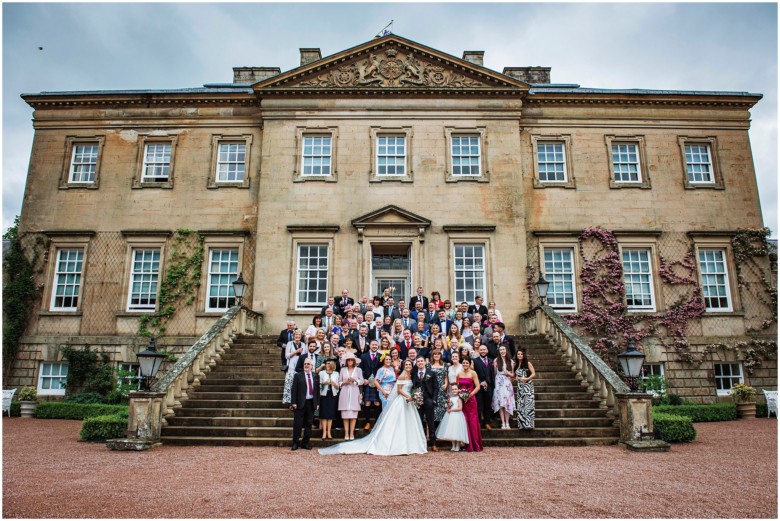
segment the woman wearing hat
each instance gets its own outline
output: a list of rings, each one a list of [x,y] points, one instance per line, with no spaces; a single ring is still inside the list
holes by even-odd
[[[363,375],[361,370],[357,365],[356,356],[351,352],[346,352],[343,356],[343,366],[340,373],[340,387],[338,408],[342,416],[345,434],[345,440],[354,440],[354,433],[357,419],[360,408],[360,388],[364,383]]]

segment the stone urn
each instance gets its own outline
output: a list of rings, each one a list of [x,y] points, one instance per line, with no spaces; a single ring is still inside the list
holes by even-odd
[[[27,386],[29,387],[24,387],[19,391],[20,411],[21,418],[34,418],[37,407],[37,391],[35,387]]]
[[[735,399],[737,409],[738,417],[742,419],[755,418],[756,416],[756,389],[750,386],[743,384],[735,384],[730,391],[730,393]]]

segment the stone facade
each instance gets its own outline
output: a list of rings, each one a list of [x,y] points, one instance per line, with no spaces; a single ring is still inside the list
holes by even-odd
[[[160,251],[159,280],[163,279],[178,228],[197,230],[205,239],[201,284],[189,305],[181,304],[160,344],[180,353],[208,329],[224,311],[209,311],[209,263],[211,250],[236,250],[238,270],[250,284],[244,304],[264,314],[264,331],[279,331],[288,316],[308,325],[315,310],[298,302],[300,246],[319,245],[328,261],[322,275],[331,296],[348,287],[353,297],[375,294],[383,272],[373,270],[372,258],[404,257],[405,273],[389,273],[390,280],[402,280],[408,296],[418,285],[451,299],[462,294],[456,287],[456,248],[476,245],[485,267],[476,276],[487,300],[496,301],[511,332],[519,328],[519,315],[531,307],[527,285],[530,265],[538,273],[547,249],[572,248],[575,286],[580,282],[577,237],[583,227],[598,226],[615,231],[621,244],[650,251],[655,310],[664,310],[680,295],[657,279],[658,256],[679,260],[691,247],[723,250],[729,275],[730,312],[707,314],[691,328],[690,342],[701,345],[743,340],[772,313],[737,285],[730,239],[738,228],[763,226],[748,133],[751,108],[762,96],[748,93],[605,90],[551,84],[549,67],[507,67],[502,74],[483,67],[481,51],[466,51],[462,60],[392,34],[321,59],[319,49],[301,49],[301,67],[282,73],[275,67],[235,67],[233,83],[170,91],[43,93],[22,96],[34,109],[35,133],[21,219],[22,232],[45,256],[37,275],[43,294],[6,385],[35,384],[41,361],[57,361],[57,345],[87,343],[111,352],[115,361],[131,362],[146,340],[138,335],[140,312],[127,310],[133,250],[146,248]],[[713,367],[717,354],[696,369],[678,361],[672,353],[648,345],[649,361],[665,363],[667,375],[681,394],[707,402],[715,399]],[[58,251],[83,251],[83,268],[76,309],[57,310],[52,301]],[[377,158],[382,137],[403,139],[402,176],[381,173]],[[312,176],[303,157],[308,138],[328,138],[330,173]],[[626,144],[638,155],[639,180],[617,182],[612,146]],[[710,182],[692,183],[687,172],[686,145],[709,149]],[[219,179],[222,144],[244,146],[243,177]],[[74,146],[95,145],[95,175],[87,182],[73,182]],[[169,145],[168,176],[151,180],[143,175],[149,145]],[[546,179],[538,151],[548,145],[565,156],[560,173]],[[772,359],[745,380],[773,388],[777,365]],[[460,160],[474,169],[459,171],[452,144],[462,138],[477,148]],[[773,340],[777,333],[774,324],[757,337]]]

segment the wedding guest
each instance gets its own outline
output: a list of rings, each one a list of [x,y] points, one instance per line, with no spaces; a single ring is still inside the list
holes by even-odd
[[[449,333],[450,327],[452,323],[450,319],[448,319],[445,312],[442,308],[438,313],[438,317],[435,323],[439,325],[441,332],[445,335]]]
[[[322,322],[321,327],[325,328],[327,332],[327,330],[331,329],[335,322],[335,317],[340,315],[335,315],[331,309],[326,309],[324,316],[322,318]]]
[[[367,328],[364,324],[359,327],[359,334],[355,339],[354,345],[357,351],[357,356],[362,356],[362,354],[368,351],[370,341],[367,335]]]
[[[466,333],[467,332],[471,333],[471,329],[472,319],[469,317],[464,317],[463,320],[461,328],[461,333],[462,337],[465,337]]]
[[[457,328],[460,333],[463,329],[464,317],[462,312],[458,310],[458,311],[455,312],[455,316],[452,320],[453,326],[454,324]]]
[[[413,333],[420,336],[422,342],[425,346],[429,333],[427,325],[424,321],[425,320],[421,320],[416,323],[416,327]]]
[[[336,368],[336,359],[328,359],[324,364],[324,369],[319,371],[320,395],[320,411],[319,415],[322,432],[322,439],[332,439],[331,431],[333,420],[337,418],[337,413],[339,385],[339,375]]]
[[[458,383],[452,383],[449,389],[449,397],[447,400],[446,412],[436,432],[437,439],[452,441],[452,446],[451,451],[459,452],[462,446],[468,443],[468,429],[465,417],[463,413],[463,403],[459,396],[460,390]]]
[[[432,351],[437,349],[441,351],[443,361],[448,364],[451,360],[451,355],[452,351],[451,350],[443,338],[439,337],[434,340]]]
[[[322,315],[315,315],[312,320],[312,322],[307,328],[304,333],[303,338],[304,342],[308,342],[309,339],[315,336],[318,329],[322,327]]]
[[[326,337],[326,333],[324,329],[320,328],[315,333],[314,339],[317,344],[317,348],[315,352],[319,353],[322,346],[327,343]]]
[[[527,359],[525,349],[518,349],[515,358],[515,381],[517,382],[516,405],[518,413],[518,427],[522,429],[534,429],[535,421],[535,395],[533,379],[536,375],[533,365]]]
[[[287,344],[286,349],[287,370],[284,383],[282,403],[286,405],[292,403],[292,388],[293,376],[295,375],[298,358],[303,352],[304,346],[301,342],[301,334],[300,330],[295,330],[292,341]]]
[[[392,298],[391,292],[390,288],[385,288],[382,293],[381,300],[381,304],[384,308],[386,306],[389,299]]]
[[[486,346],[482,345],[479,349],[479,355],[473,362],[473,370],[478,376],[481,390],[477,396],[478,409],[480,414],[482,425],[488,430],[492,429],[490,423],[492,419],[492,401],[494,381],[494,377],[492,367],[492,360],[488,358],[488,351]],[[465,360],[461,360],[461,363],[465,365]]]
[[[433,291],[431,295],[431,300],[428,302],[434,304],[435,308],[437,311],[442,308],[443,308],[444,304],[444,303],[441,299],[441,294],[437,291]]]
[[[418,357],[415,363],[415,369],[412,373],[413,387],[422,389],[423,401],[423,405],[418,410],[423,425],[427,425],[428,437],[428,442],[431,452],[438,452],[436,445],[435,406],[439,391],[439,387],[435,378],[430,369],[426,365],[425,358]]]
[[[425,295],[424,297],[424,292],[422,287],[418,287],[416,291],[416,296],[412,297],[409,302],[409,306],[412,308],[416,308],[416,304],[419,302],[421,305],[421,309],[423,310],[427,309],[429,300]]]
[[[462,411],[466,420],[468,435],[468,442],[466,446],[466,451],[471,452],[477,452],[482,451],[482,440],[480,427],[479,412],[475,395],[480,392],[480,383],[477,375],[471,368],[471,360],[468,358],[461,360],[462,370],[457,376],[458,384],[461,390],[469,393],[469,397],[463,402]]]
[[[438,318],[438,310],[436,306],[433,302],[429,302],[427,309],[424,315],[426,322],[429,324],[435,323]]]
[[[461,366],[460,362],[461,356],[459,351],[453,351],[451,355],[451,362],[448,366],[448,372],[447,374],[449,383],[457,382],[457,375],[461,370]]]
[[[449,299],[445,299],[447,300],[444,300],[443,309],[445,312],[446,319],[451,321],[454,317],[454,310],[453,310],[451,301]]]
[[[414,332],[417,328],[417,322],[411,317],[408,309],[403,309],[401,313],[401,320],[403,328]]]
[[[374,296],[372,300],[372,309],[375,316],[376,317],[384,318],[384,309],[381,303],[381,298],[378,296]]]
[[[482,337],[475,337],[472,345],[466,344],[462,344],[461,348],[465,348],[468,352],[468,356],[473,359],[478,355],[479,349],[483,344]]]
[[[442,420],[446,411],[447,401],[447,395],[449,382],[448,377],[448,368],[443,359],[441,350],[435,349],[431,352],[430,359],[430,371],[435,377],[439,389],[434,408],[434,421],[437,426]]]
[[[462,343],[462,337],[460,332],[460,328],[454,323],[452,323],[449,330],[448,329],[448,334],[446,339],[446,343],[449,347],[453,349],[457,349]]]
[[[404,333],[409,330],[404,328],[401,319],[395,319],[393,322],[392,331],[391,336],[392,334],[392,340],[396,343],[400,343],[404,337]]]
[[[340,314],[345,315],[347,306],[355,307],[355,303],[354,299],[349,296],[349,289],[342,289],[342,297],[339,303],[338,307]]]
[[[299,440],[303,429],[303,438],[300,442],[300,447],[307,450],[311,450],[310,440],[313,420],[315,412],[319,407],[319,384],[317,375],[313,373],[313,361],[306,359],[302,371],[294,376],[291,388],[291,403],[290,407],[294,412],[293,438],[291,450],[297,450],[299,446]]]
[[[301,354],[298,358],[296,365],[295,372],[302,372],[306,360],[310,360],[312,362],[312,366],[315,367],[317,363],[318,354],[317,351],[317,343],[315,339],[310,339],[307,345],[307,351]]]
[[[380,355],[378,352],[378,343],[375,341],[371,341],[369,351],[361,356],[361,361],[360,368],[362,372],[365,384],[363,391],[363,409],[365,416],[365,420],[364,431],[370,431],[372,424],[379,415],[379,408],[381,404],[378,394],[378,390],[374,384],[376,373],[381,366]]]
[[[492,313],[496,316],[498,321],[503,322],[502,315],[500,311],[496,308],[496,303],[494,302],[490,302],[488,306],[488,310],[482,315],[486,315],[492,311]]]
[[[379,343],[379,351],[383,354],[389,354],[390,349],[393,347],[389,337],[385,336],[384,336],[380,338]]]
[[[387,399],[394,387],[397,379],[397,375],[394,367],[391,355],[388,353],[381,357],[383,364],[376,373],[375,382],[381,403],[383,412],[387,406]]]
[[[410,314],[410,318],[415,321],[419,321],[420,317],[424,318],[425,313],[424,312],[424,307],[421,301],[417,301],[411,305],[412,307]]]
[[[295,322],[289,319],[286,323],[287,328],[281,331],[276,344],[280,348],[282,365],[281,366],[281,371],[285,372],[287,369],[287,363],[286,350],[287,344],[293,340],[293,334],[295,330]]]
[[[501,429],[506,430],[510,429],[509,421],[515,410],[515,398],[513,384],[513,362],[506,346],[500,345],[498,353],[498,357],[493,361],[494,379],[495,383],[492,404],[493,413],[498,412],[501,419],[502,425]]]
[[[503,322],[497,322],[494,327],[494,330],[498,332],[500,336],[500,340],[501,344],[506,345],[510,354],[510,356],[514,357],[516,351],[515,347],[514,342],[511,336],[507,335],[505,331],[505,326]]]
[[[407,357],[406,359],[411,361],[412,363],[416,365],[416,361],[418,357],[418,353],[414,347],[413,347],[408,350]]]
[[[382,329],[388,333],[392,334],[392,317],[386,314],[383,318],[383,324]]]
[[[323,306],[321,309],[320,316],[324,316],[326,309],[331,309],[334,313],[338,313],[338,309],[335,305],[335,299],[333,296],[329,296],[331,297],[328,297],[326,306]]]
[[[403,331],[403,332],[401,341],[398,342],[394,341],[392,342],[399,351],[400,356],[404,359],[408,356],[408,352],[414,345],[412,337],[411,332],[407,330]]]
[[[336,350],[339,347],[337,341],[334,345],[334,340],[338,338],[337,335],[332,335],[331,339],[331,343],[325,344],[322,348],[316,359],[316,362],[314,371],[318,374],[325,369],[325,365],[328,360],[333,361],[337,372],[340,368],[336,356]]]
[[[362,295],[360,301],[358,305],[359,312],[365,315],[368,310],[369,312],[368,306],[369,302],[368,301],[368,296],[366,295]]]
[[[401,317],[399,308],[395,304],[394,299],[391,295],[387,300],[385,307],[385,316],[389,316],[393,321]]]
[[[353,356],[357,357],[357,350],[353,347],[354,345],[352,337],[346,337],[344,343],[342,347],[342,352],[339,356],[339,365],[343,368],[345,364],[345,355],[350,352]]]
[[[334,323],[328,332],[329,335],[334,334],[341,335],[343,328],[343,318],[339,315],[334,316]]]
[[[473,316],[472,314],[468,312],[468,303],[464,301],[458,305],[458,306],[456,311],[460,311],[461,313],[461,318],[463,319],[468,318],[469,320],[473,320]]]
[[[483,316],[487,315],[489,309],[485,307],[483,303],[485,301],[481,295],[477,295],[475,298],[475,303],[467,308],[468,313],[473,314],[479,314]]]
[[[357,367],[356,358],[351,352],[344,355],[344,365],[340,372],[340,388],[338,409],[341,413],[344,425],[345,436],[345,440],[354,440],[354,433],[357,419],[360,408],[360,387],[363,385],[364,381],[361,369]]]
[[[399,375],[402,369],[403,365],[403,359],[401,358],[399,349],[393,347],[390,351],[391,364],[395,371],[396,375]]]
[[[415,334],[413,337],[413,347],[417,352],[419,357],[425,358],[426,360],[430,360],[430,353],[431,349],[427,347],[424,347],[423,339],[421,335]]]
[[[429,334],[424,345],[428,347],[432,348],[435,338],[443,336],[440,329],[440,325],[437,323],[432,323],[429,327]]]

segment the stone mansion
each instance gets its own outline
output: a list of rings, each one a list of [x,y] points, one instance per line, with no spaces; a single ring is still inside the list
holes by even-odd
[[[521,316],[538,303],[532,287],[540,272],[551,282],[548,303],[593,344],[605,338],[604,295],[612,295],[624,318],[649,332],[639,343],[646,355],[647,372],[665,375],[674,392],[694,401],[714,402],[737,382],[776,389],[776,355],[771,353],[755,364],[745,346],[776,342],[776,320],[771,297],[777,269],[768,256],[749,255],[736,239],[763,224],[749,137],[750,110],[763,96],[745,92],[618,90],[552,83],[549,67],[506,66],[500,73],[483,66],[483,51],[464,51],[462,59],[393,34],[324,57],[314,48],[300,49],[300,67],[284,72],[272,66],[233,68],[233,82],[170,90],[47,92],[21,95],[32,108],[35,133],[20,223],[24,244],[35,265],[40,297],[3,385],[37,385],[40,395],[64,395],[61,378],[68,370],[58,346],[86,344],[109,353],[116,364],[131,369],[146,342],[141,315],[160,313],[159,290],[173,266],[189,265],[192,279],[167,317],[159,345],[181,354],[235,303],[230,282],[241,273],[250,286],[243,304],[263,315],[263,332],[278,332],[290,316],[305,328],[327,299],[347,288],[355,299],[394,286],[396,299],[411,297],[418,286],[453,300],[472,302],[477,294],[497,303],[510,334],[521,333]],[[611,279],[624,284],[595,299],[590,289]],[[683,320],[670,311],[682,309],[691,315]]]

